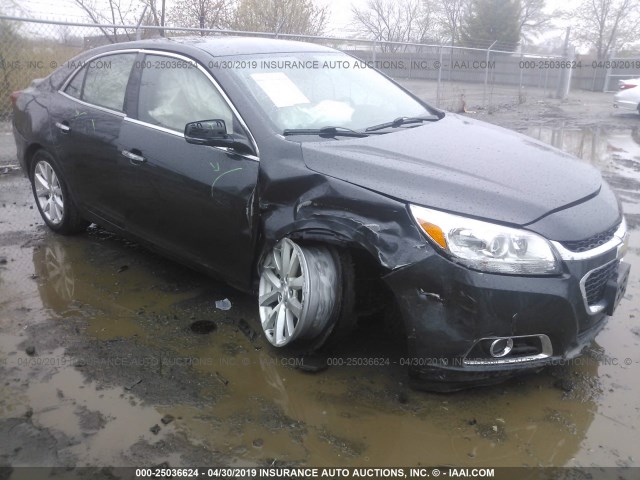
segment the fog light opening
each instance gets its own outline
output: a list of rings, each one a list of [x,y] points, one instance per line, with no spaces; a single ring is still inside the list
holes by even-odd
[[[491,344],[489,351],[492,357],[496,358],[500,358],[506,356],[512,351],[514,343],[512,338],[501,338],[494,340]]]
[[[550,340],[547,335],[541,334],[506,337],[496,337],[482,338],[475,343],[467,353],[464,358],[464,363],[468,365],[491,365],[510,364],[541,360],[549,357],[553,354],[553,350]]]

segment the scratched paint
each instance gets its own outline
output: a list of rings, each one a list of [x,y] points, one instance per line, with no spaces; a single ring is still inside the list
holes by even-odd
[[[215,195],[214,194],[214,189],[217,182],[223,177],[229,174],[234,172],[241,171],[243,167],[239,167],[237,168],[236,168],[219,173],[214,179],[211,185],[211,196]],[[220,167],[218,163],[212,164],[214,163],[209,162],[209,163],[215,172],[220,172]]]

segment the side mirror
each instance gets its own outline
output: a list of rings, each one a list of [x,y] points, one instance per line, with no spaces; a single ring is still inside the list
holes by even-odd
[[[184,132],[185,140],[191,144],[231,148],[235,150],[239,153],[246,153],[253,154],[253,148],[242,138],[232,134],[228,134],[225,121],[221,119],[212,119],[187,123]]]

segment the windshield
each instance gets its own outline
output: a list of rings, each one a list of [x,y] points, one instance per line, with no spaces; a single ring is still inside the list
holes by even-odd
[[[365,63],[341,53],[304,53],[256,55],[246,61],[238,62],[231,71],[249,91],[259,106],[270,119],[278,132],[301,129],[318,129],[329,126],[359,130],[402,117],[415,117],[432,114],[423,105],[376,71],[367,67]]]

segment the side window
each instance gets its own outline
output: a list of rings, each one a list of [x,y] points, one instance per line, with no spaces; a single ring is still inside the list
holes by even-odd
[[[75,98],[80,99],[82,92],[82,87],[86,71],[86,67],[83,67],[73,78],[67,86],[64,91],[67,94]]]
[[[81,99],[86,102],[99,106],[123,112],[124,108],[124,102],[127,85],[130,73],[136,57],[135,53],[129,54],[118,54],[110,56],[104,56],[90,62],[84,67],[85,73],[84,87],[82,93]]]
[[[145,122],[177,131],[183,132],[186,124],[193,121],[213,119],[224,119],[229,133],[241,129],[234,121],[233,113],[224,99],[206,75],[190,62],[158,55],[146,55],[143,66],[138,103],[138,119]]]

